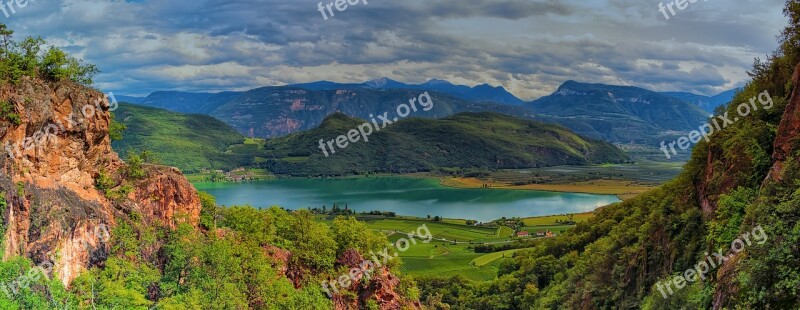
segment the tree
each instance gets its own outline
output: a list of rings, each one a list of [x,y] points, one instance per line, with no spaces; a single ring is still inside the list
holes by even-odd
[[[121,123],[116,121],[114,113],[110,113],[111,121],[109,128],[109,136],[112,141],[116,141],[124,139],[123,138],[123,131],[128,128],[125,125]]]

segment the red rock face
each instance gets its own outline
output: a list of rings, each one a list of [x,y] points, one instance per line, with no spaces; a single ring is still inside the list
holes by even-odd
[[[111,120],[108,101],[103,93],[69,82],[51,82],[23,78],[19,85],[0,85],[0,100],[11,104],[20,118],[19,125],[0,115],[0,192],[4,192],[8,205],[3,216],[6,227],[4,238],[4,260],[14,256],[26,256],[57,275],[66,286],[85,269],[103,264],[108,254],[108,233],[120,218],[125,220],[131,205],[149,221],[159,221],[168,226],[174,226],[176,214],[185,214],[185,219],[197,225],[201,205],[195,190],[179,171],[164,167],[148,167],[148,177],[136,183],[130,200],[118,202],[108,200],[103,193],[95,189],[95,179],[101,172],[112,175],[125,165],[111,147],[108,131]]]
[[[196,190],[177,168],[152,166],[147,168],[148,176],[145,180],[138,182],[134,191],[129,197],[141,214],[151,222],[157,221],[173,229],[179,222],[185,220],[197,227],[199,221],[200,211],[202,207]]]
[[[364,275],[359,274],[356,279],[347,289],[356,293],[358,299],[353,299],[349,296],[340,294],[333,295],[333,300],[334,308],[338,310],[360,309],[364,309],[370,300],[374,302],[382,309],[387,310],[412,309],[423,309],[418,301],[414,301],[408,300],[401,295],[399,287],[400,281],[387,267],[383,266],[373,269],[369,278],[363,282]],[[364,262],[363,256],[356,249],[350,249],[341,254],[337,259],[337,266],[349,268],[360,268]]]
[[[783,178],[785,161],[800,148],[800,64],[798,64],[793,76],[793,82],[794,88],[789,102],[783,116],[779,127],[774,145],[774,149],[773,158],[774,164],[768,179],[774,180],[780,182]]]

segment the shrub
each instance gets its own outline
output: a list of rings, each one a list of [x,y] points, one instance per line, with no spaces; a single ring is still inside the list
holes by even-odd
[[[24,76],[35,77],[40,77],[55,81],[68,80],[85,85],[92,85],[94,75],[100,72],[95,65],[85,64],[80,60],[70,56],[60,48],[52,47],[43,52],[47,44],[41,37],[28,37],[18,43],[12,40],[13,31],[4,24],[0,24],[0,79],[16,83]]]
[[[115,141],[122,140],[124,130],[128,128],[123,124],[115,120],[115,116],[114,113],[110,113],[111,117],[111,123],[109,127],[109,136],[112,141]]]
[[[127,161],[126,172],[127,178],[132,179],[141,179],[145,177],[145,172],[143,167],[144,161],[140,155],[133,154],[129,154]]]
[[[20,116],[16,112],[15,107],[10,102],[4,101],[0,101],[0,119],[5,119],[16,125],[21,125],[21,120]]]

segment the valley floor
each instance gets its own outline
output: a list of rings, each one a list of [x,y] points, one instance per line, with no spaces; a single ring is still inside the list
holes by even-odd
[[[507,189],[530,190],[579,193],[610,195],[616,195],[622,200],[630,199],[657,187],[654,185],[643,184],[635,181],[617,180],[611,180],[607,179],[569,183],[559,184],[531,184],[517,185],[485,179],[452,177],[441,178],[441,184],[445,186],[460,188],[490,188]]]

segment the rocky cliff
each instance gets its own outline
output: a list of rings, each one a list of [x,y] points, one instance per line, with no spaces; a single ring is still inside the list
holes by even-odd
[[[783,181],[785,170],[785,163],[795,155],[800,148],[800,63],[795,70],[792,80],[793,87],[791,98],[786,108],[778,129],[777,137],[774,144],[774,152],[772,158],[774,163],[769,175],[768,180]]]
[[[27,256],[40,266],[53,266],[52,270],[67,286],[83,269],[102,264],[107,256],[109,233],[118,222],[128,220],[130,215],[136,213],[147,221],[173,227],[177,218],[185,219],[196,225],[201,207],[197,193],[179,171],[168,167],[147,166],[143,177],[131,183],[127,196],[110,199],[96,187],[98,178],[109,176],[118,187],[123,183],[125,164],[110,147],[109,128],[111,122],[109,102],[103,93],[69,82],[51,82],[25,78],[17,85],[3,85],[0,89],[0,105],[6,106],[0,118],[0,191],[4,193],[7,206],[3,212],[3,247],[5,259],[17,255]]]

